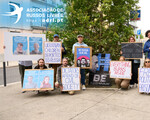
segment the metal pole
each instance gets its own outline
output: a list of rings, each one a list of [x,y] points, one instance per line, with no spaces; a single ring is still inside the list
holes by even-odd
[[[3,73],[4,83],[4,87],[6,87],[6,65],[4,61],[3,64]]]

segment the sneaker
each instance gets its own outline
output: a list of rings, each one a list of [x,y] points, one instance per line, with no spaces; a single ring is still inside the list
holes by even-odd
[[[22,91],[22,93],[25,93],[27,91]]]
[[[86,89],[85,85],[82,85],[82,90],[85,90]]]
[[[68,94],[70,95],[74,95],[74,91],[69,91]]]
[[[135,85],[130,85],[130,88],[133,88],[134,86]]]

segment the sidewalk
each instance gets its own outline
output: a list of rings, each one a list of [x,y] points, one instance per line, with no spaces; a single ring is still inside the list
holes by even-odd
[[[150,95],[144,94],[139,94],[137,88],[134,88],[127,91],[123,90],[119,91],[115,88],[89,88],[85,91],[76,92],[76,94],[72,96],[67,94],[61,94],[58,90],[52,91],[48,94],[36,94],[36,92],[31,92],[21,93],[20,83],[9,85],[5,88],[1,86],[0,89],[0,120],[150,120]]]

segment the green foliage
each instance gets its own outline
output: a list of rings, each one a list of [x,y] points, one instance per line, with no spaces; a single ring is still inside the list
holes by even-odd
[[[136,5],[137,4],[139,0],[63,0],[63,1],[66,5],[65,10],[66,8],[66,16],[64,20],[64,24],[60,26],[51,26],[49,30],[53,32],[47,32],[47,37],[51,40],[54,33],[56,33],[60,35],[61,40],[63,40],[68,52],[66,56],[72,59],[73,61],[72,46],[76,41],[77,43],[77,35],[79,34],[83,34],[84,36],[84,42],[89,45],[87,46],[92,46],[93,48],[93,54],[100,53],[110,53],[113,60],[114,59],[118,59],[121,48],[120,43],[122,42],[126,42],[130,36],[134,35],[133,30],[133,28],[129,25],[130,15],[130,11],[139,9]]]

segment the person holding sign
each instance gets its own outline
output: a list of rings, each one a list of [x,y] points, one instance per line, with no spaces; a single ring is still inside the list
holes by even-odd
[[[120,88],[124,89],[128,89],[128,88],[130,81],[131,80],[123,79],[116,78],[115,80],[116,86],[117,84],[118,89],[122,89]],[[125,61],[125,57],[123,56],[122,55],[119,59],[119,61]]]
[[[37,61],[38,63],[37,67],[36,65],[34,69],[47,69],[47,66],[45,64],[44,58],[43,60],[42,58]]]
[[[63,89],[63,87],[61,81],[61,68],[64,67],[69,67],[68,64],[68,58],[63,58],[62,63],[62,65],[57,68],[57,75],[58,79],[57,77],[58,82],[55,83],[55,87],[57,87],[58,88],[59,86],[62,91]],[[75,94],[74,93],[74,91],[69,91],[68,93],[71,95]]]
[[[150,31],[149,29],[145,34],[145,37],[148,37],[149,39],[145,42],[143,51],[145,52],[143,53],[149,53],[145,56],[150,59]]]
[[[131,59],[127,61],[131,61],[132,63],[132,79],[130,81],[130,87],[131,89],[134,85],[135,84],[137,88],[138,80],[137,81],[138,77],[138,69],[140,65],[140,59]],[[130,37],[128,42],[133,43],[137,42],[136,41],[134,37]],[[122,52],[121,50],[121,54],[124,54]]]
[[[146,58],[144,62],[144,68],[150,68],[150,59],[148,58]]]
[[[88,45],[83,42],[83,35],[78,35],[77,38],[78,42],[75,43],[72,48],[72,52],[74,55],[75,47],[78,46],[83,46],[87,47]],[[81,75],[81,79],[82,89],[85,90],[86,89],[85,84],[85,69],[81,69],[80,71]],[[84,60],[81,61],[84,62]],[[78,63],[79,65],[79,62]],[[80,64],[81,64],[81,63],[80,62]]]
[[[56,82],[56,74],[57,68],[58,66],[59,68],[60,64],[49,64],[49,68],[51,68],[51,66],[54,70],[54,82]],[[66,50],[64,44],[62,42],[62,48],[61,46],[62,54],[62,59],[66,53]],[[53,42],[59,42],[59,35],[57,34],[56,33],[53,37]]]

